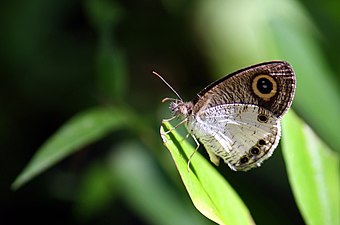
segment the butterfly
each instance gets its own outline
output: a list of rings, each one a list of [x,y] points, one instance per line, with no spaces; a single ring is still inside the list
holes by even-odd
[[[154,72],[172,89],[179,99],[166,98],[162,101],[171,101],[169,108],[173,115],[182,119],[182,121],[179,125],[185,123],[189,133],[203,145],[207,151],[211,161],[218,166],[221,158],[232,170],[239,171],[246,171],[260,166],[262,162],[270,157],[280,141],[281,131],[280,121],[291,105],[293,100],[296,86],[296,80],[294,72],[290,64],[284,61],[271,61],[250,66],[232,73],[214,82],[206,87],[201,91],[197,95],[192,101],[184,102],[177,93],[161,76]]]

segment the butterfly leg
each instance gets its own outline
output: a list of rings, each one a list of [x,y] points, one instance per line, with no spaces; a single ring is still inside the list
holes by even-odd
[[[196,147],[194,151],[190,156],[188,161],[187,168],[188,172],[190,172],[190,163],[193,156],[196,152],[198,149],[200,145],[200,144],[194,135],[191,133],[188,133],[187,138],[189,134],[191,135],[191,136],[194,140],[196,144]]]
[[[174,127],[173,127],[169,130],[163,133],[161,133],[161,135],[165,135],[171,132],[176,129],[181,125],[185,123],[187,120],[188,119],[185,119],[183,120],[178,124]],[[162,123],[168,121],[169,121],[175,118],[176,117],[172,117],[172,118],[164,120],[162,120]]]
[[[165,97],[167,98],[162,99],[161,103],[162,102],[163,103],[167,101],[176,101],[179,99],[171,98]]]
[[[176,118],[176,116],[174,116],[172,117],[167,119],[163,119],[162,122],[162,123],[171,121],[172,120]]]

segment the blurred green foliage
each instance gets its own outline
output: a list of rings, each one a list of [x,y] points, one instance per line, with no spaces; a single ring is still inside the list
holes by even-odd
[[[283,122],[283,142],[282,149],[291,186],[293,192],[301,213],[307,225],[308,224],[340,224],[340,186],[339,155],[328,148],[303,121],[296,116],[292,110],[288,114]],[[292,155],[292,150],[298,150]]]
[[[340,65],[339,61],[340,17],[338,12],[340,1],[281,1],[255,0],[139,1],[90,0],[80,1],[45,1],[41,0],[23,1],[1,1],[0,14],[1,81],[0,86],[0,161],[1,188],[0,197],[1,222],[5,224],[19,224],[23,218],[26,223],[45,224],[175,224],[213,224],[194,208],[182,184],[169,154],[162,145],[158,130],[161,119],[169,117],[167,106],[160,103],[161,98],[174,95],[163,83],[152,75],[153,70],[157,71],[178,90],[183,98],[190,100],[200,90],[214,80],[236,69],[263,61],[277,59],[289,61],[294,67],[297,77],[297,90],[293,108],[311,127],[333,151],[340,152],[340,140],[338,135],[340,107]],[[225,164],[217,168],[242,198],[257,224],[305,224],[294,200],[279,148],[270,160],[258,169],[245,173],[233,173]],[[94,140],[68,152],[67,159],[59,162],[16,192],[10,190],[11,184],[46,140],[68,121],[94,107],[124,110],[123,116],[130,121],[126,126],[107,129]]]

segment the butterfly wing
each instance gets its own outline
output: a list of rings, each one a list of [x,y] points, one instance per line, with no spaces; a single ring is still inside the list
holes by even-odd
[[[294,71],[288,63],[283,61],[272,61],[251,66],[235,72],[211,84],[202,90],[193,101],[192,113],[188,119],[188,128],[201,142],[205,147],[209,154],[212,161],[217,165],[221,157],[233,170],[247,170],[260,165],[260,163],[271,155],[278,144],[280,137],[280,120],[291,105],[295,90],[295,78]]]
[[[218,164],[221,157],[229,166],[232,170],[241,170],[245,171],[258,166],[271,155],[278,144],[280,137],[280,119],[276,117],[269,111],[256,105],[244,104],[223,104],[205,109],[200,111],[193,117],[188,118],[188,128],[199,140],[204,146],[208,152],[213,163]],[[258,117],[262,114],[263,118]]]
[[[194,105],[193,114],[207,108],[219,105],[231,103],[235,104],[239,103],[256,105],[272,112],[274,116],[281,118],[291,105],[295,90],[295,78],[294,71],[288,63],[283,61],[272,61],[251,66],[230,74],[211,84],[202,90],[193,101]]]

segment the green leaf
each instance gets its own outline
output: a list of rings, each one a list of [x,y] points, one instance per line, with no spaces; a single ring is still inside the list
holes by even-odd
[[[195,150],[188,142],[175,131],[162,135],[163,141],[165,145],[169,150],[180,174],[183,182],[196,208],[206,217],[219,224],[239,225],[254,224],[253,220],[247,208],[240,198],[228,183],[206,159],[197,152],[195,153],[190,162],[190,171],[188,171],[187,163],[190,156]],[[167,130],[173,129],[169,123],[164,123],[161,129],[161,135]]]
[[[339,158],[337,154],[331,151],[301,119],[297,117],[291,109],[283,121],[283,144],[282,148],[290,183],[298,206],[307,224],[314,225],[319,225],[340,224],[340,205]]]
[[[101,138],[115,129],[121,128],[126,122],[128,118],[127,113],[122,110],[110,108],[94,108],[75,116],[65,124],[41,146],[23,171],[21,172],[12,185],[12,189],[17,189],[36,176],[71,154],[77,151],[82,147]]]

